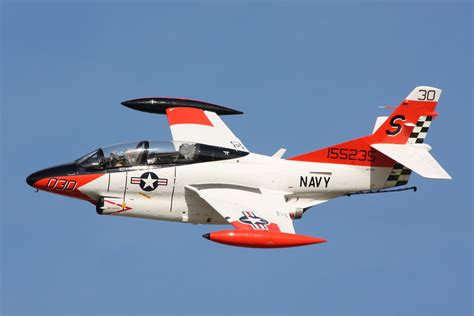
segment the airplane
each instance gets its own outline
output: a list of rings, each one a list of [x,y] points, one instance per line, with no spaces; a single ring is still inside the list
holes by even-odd
[[[244,114],[237,110],[206,102],[188,99],[164,97],[152,97],[133,99],[121,103],[126,107],[143,112],[167,115],[173,141],[140,141],[99,148],[72,162],[49,168],[33,173],[26,178],[27,183],[37,189],[87,201],[95,205],[98,214],[133,217],[198,224],[231,225],[235,228],[203,234],[204,238],[227,245],[256,248],[280,248],[322,243],[325,239],[295,233],[293,221],[301,218],[309,208],[342,196],[400,191],[417,188],[395,188],[407,185],[412,171],[428,179],[452,179],[430,153],[431,148],[424,141],[432,122],[438,115],[435,111],[441,92],[439,88],[420,86],[414,89],[389,116],[378,117],[372,134],[317,150],[284,159],[285,149],[279,149],[272,157],[250,152],[242,142],[224,123],[220,116]]]

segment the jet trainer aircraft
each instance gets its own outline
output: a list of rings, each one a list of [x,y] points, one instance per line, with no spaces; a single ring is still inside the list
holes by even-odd
[[[153,97],[129,100],[121,103],[129,108],[150,113],[166,114],[174,141],[142,141],[100,148],[70,163],[38,171],[27,177],[27,183],[38,189],[88,201],[96,205],[97,214],[125,216],[199,224],[230,224],[236,229],[213,232],[202,236],[213,241],[234,246],[265,248],[290,247],[325,242],[325,239],[294,234],[293,220],[298,219],[311,207],[341,196],[404,190],[417,188],[389,189],[407,184],[412,171],[426,178],[439,179],[452,179],[430,154],[431,147],[423,143],[432,121],[439,114],[434,111],[442,90],[433,87],[421,86],[414,89],[389,116],[377,118],[373,134],[286,159],[282,158],[286,149],[280,149],[272,156],[251,153],[224,123],[219,116],[239,114],[243,112],[209,103],[188,99]]]

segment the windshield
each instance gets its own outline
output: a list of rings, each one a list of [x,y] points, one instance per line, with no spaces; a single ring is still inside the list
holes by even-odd
[[[95,171],[109,169],[126,168],[136,166],[154,166],[184,164],[236,158],[247,155],[249,153],[230,149],[201,144],[184,142],[158,141],[139,141],[141,142],[126,143],[104,147],[86,155],[75,162],[85,170]]]
[[[101,149],[98,149],[80,158],[75,162],[84,169],[89,170],[102,170],[104,169],[104,165],[103,154]]]

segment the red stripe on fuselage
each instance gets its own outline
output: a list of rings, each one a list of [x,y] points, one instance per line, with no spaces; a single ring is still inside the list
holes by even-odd
[[[370,144],[382,143],[405,144],[408,140],[420,116],[425,116],[433,113],[438,102],[432,102],[408,100],[404,100],[379,128],[374,134],[359,138],[335,145],[290,158],[287,160],[350,165],[372,167],[393,167],[395,161],[378,151],[372,148]],[[389,132],[395,131],[398,125],[400,131],[396,134],[390,136]]]
[[[369,144],[373,143],[370,138],[372,136],[368,136],[357,139],[318,150],[287,159],[287,160],[325,163],[351,165],[356,166],[379,167],[393,167],[394,161],[390,158],[372,148]]]

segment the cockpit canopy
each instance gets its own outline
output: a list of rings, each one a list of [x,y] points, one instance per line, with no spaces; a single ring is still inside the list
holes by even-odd
[[[196,143],[169,141],[148,141],[144,141],[114,145],[100,148],[84,156],[76,161],[76,164],[82,169],[86,171],[98,171],[139,166],[154,166],[187,164],[219,160],[231,159],[246,156],[246,152],[220,147]]]

